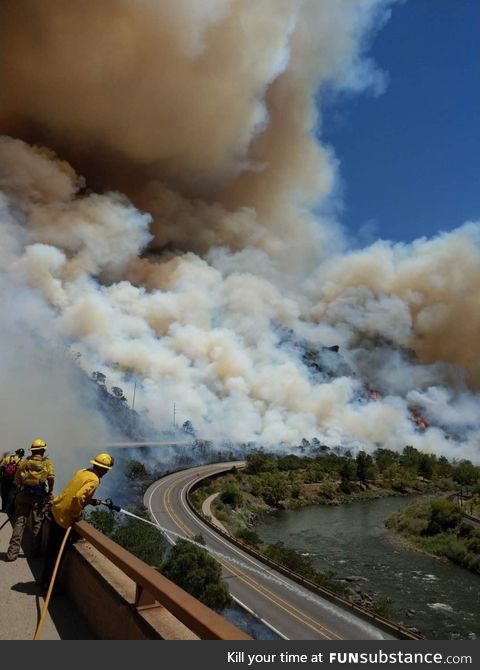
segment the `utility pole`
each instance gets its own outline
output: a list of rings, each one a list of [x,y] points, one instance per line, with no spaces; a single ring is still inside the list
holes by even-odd
[[[136,389],[137,384],[135,380],[134,386],[133,397],[132,406],[132,410],[134,410],[135,403]]]
[[[173,427],[176,428],[176,405],[174,402],[173,413]]]

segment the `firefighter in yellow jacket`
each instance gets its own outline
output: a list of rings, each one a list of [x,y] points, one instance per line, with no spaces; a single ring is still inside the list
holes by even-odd
[[[101,478],[114,466],[114,460],[108,453],[101,453],[91,460],[92,468],[83,469],[76,472],[65,488],[52,502],[49,538],[46,551],[45,562],[41,581],[44,588],[47,588],[53,571],[58,553],[67,529],[81,518],[82,511],[87,504],[96,504],[93,495],[100,483]]]
[[[18,491],[15,500],[15,518],[13,524],[13,530],[5,561],[15,561],[18,557],[27,520],[31,517],[31,521],[33,537],[33,558],[40,554],[41,530],[46,511],[46,504],[52,496],[55,475],[53,466],[50,460],[44,456],[47,446],[43,439],[35,439],[31,446],[31,456],[19,463],[15,473],[14,483]]]

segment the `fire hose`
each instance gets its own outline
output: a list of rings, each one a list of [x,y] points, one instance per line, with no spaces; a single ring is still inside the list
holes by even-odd
[[[43,627],[48,610],[48,608],[56,577],[64,550],[69,536],[72,529],[71,525],[66,530],[62,543],[59,550],[54,568],[41,614],[34,636],[33,640],[39,640],[41,631]]]
[[[40,636],[46,617],[57,574],[61,561],[72,527],[72,526],[67,528],[60,547],[56,560],[53,572],[50,581],[39,621],[36,628],[33,640],[39,640]],[[109,498],[105,500],[97,499],[91,501],[91,504],[98,505],[105,505],[110,509],[118,512],[121,510],[120,506],[114,504],[112,500]]]

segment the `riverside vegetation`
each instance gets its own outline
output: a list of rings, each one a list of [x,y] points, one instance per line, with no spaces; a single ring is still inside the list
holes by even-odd
[[[480,530],[464,520],[462,509],[455,503],[449,500],[428,497],[416,500],[386,520],[387,528],[399,535],[413,546],[431,555],[445,558],[480,575]]]
[[[362,451],[354,458],[350,453],[319,446],[314,454],[307,457],[291,454],[279,456],[261,451],[247,455],[245,469],[235,469],[220,477],[204,481],[191,495],[192,504],[200,511],[204,500],[212,494],[218,494],[212,504],[212,514],[224,524],[232,535],[274,560],[304,577],[380,615],[391,618],[391,601],[362,592],[361,576],[338,577],[335,573],[316,571],[310,556],[301,554],[279,542],[273,545],[265,544],[253,527],[261,515],[313,504],[334,505],[392,495],[430,494],[427,500],[414,503],[409,513],[410,524],[400,514],[394,516],[388,527],[412,543],[433,554],[439,554],[442,545],[448,557],[466,567],[476,570],[479,562],[479,533],[461,522],[462,512],[455,504],[442,499],[436,502],[430,496],[455,491],[461,487],[472,490],[471,508],[480,503],[480,468],[465,460],[455,463],[449,462],[446,458],[420,452],[412,446],[407,446],[401,453],[378,447],[371,456]],[[450,524],[444,530],[447,536],[437,533],[435,523]],[[415,523],[415,516],[421,503],[427,506]],[[449,509],[451,516],[441,512]],[[460,520],[453,525],[453,519]]]

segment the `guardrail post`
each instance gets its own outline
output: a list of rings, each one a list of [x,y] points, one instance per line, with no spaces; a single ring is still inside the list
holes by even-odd
[[[150,608],[154,606],[160,606],[153,596],[139,584],[137,583],[136,588],[134,605],[137,610],[140,610],[146,608]]]

